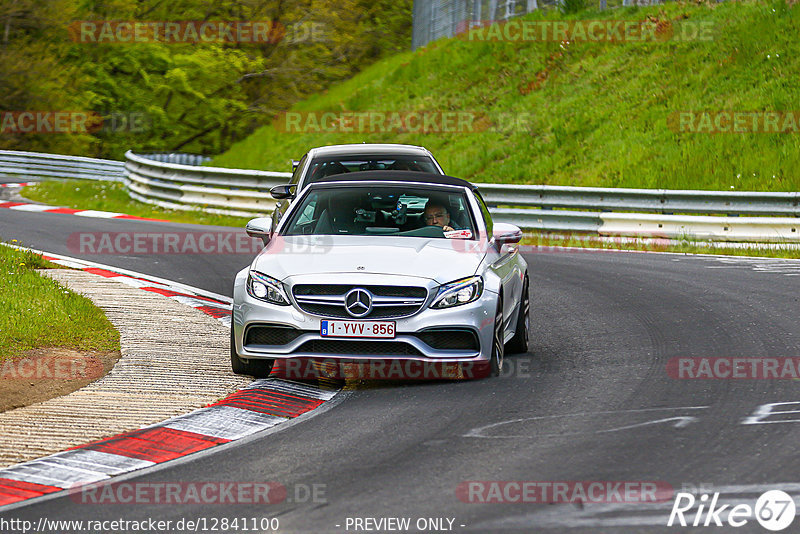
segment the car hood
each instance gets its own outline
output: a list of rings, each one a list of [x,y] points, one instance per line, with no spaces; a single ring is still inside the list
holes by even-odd
[[[251,268],[283,281],[291,276],[332,273],[381,274],[419,277],[433,280],[440,284],[475,274],[486,252],[477,241],[434,238],[374,236],[275,236],[255,259]]]

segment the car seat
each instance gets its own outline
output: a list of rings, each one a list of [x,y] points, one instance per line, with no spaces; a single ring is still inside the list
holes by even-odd
[[[337,234],[364,234],[366,227],[366,223],[362,223],[356,222],[356,210],[364,206],[360,197],[351,197],[349,198],[336,199],[336,202],[330,206],[331,210],[331,219],[332,233]]]

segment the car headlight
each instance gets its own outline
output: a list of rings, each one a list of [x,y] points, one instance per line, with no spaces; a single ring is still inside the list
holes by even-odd
[[[475,301],[481,296],[483,288],[483,281],[481,276],[473,276],[448,283],[440,286],[438,293],[430,307],[438,309],[446,308],[466,304]]]
[[[266,275],[253,271],[249,271],[246,287],[248,294],[254,298],[278,305],[288,306],[289,302],[280,281]]]

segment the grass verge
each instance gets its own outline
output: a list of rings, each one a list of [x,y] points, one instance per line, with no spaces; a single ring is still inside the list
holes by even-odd
[[[236,227],[243,227],[250,218],[204,213],[198,209],[189,211],[164,209],[131,199],[123,183],[107,181],[70,180],[53,180],[22,188],[21,195],[26,198],[47,204],[64,207],[114,212],[141,217],[166,220],[171,222]]]
[[[0,361],[13,358],[27,350],[45,347],[62,347],[85,351],[90,350],[104,351],[119,350],[119,334],[102,312],[89,299],[68,290],[56,282],[37,273],[35,269],[59,267],[46,261],[38,254],[0,245],[0,310]]]
[[[800,191],[800,147],[796,135],[800,128],[794,118],[787,133],[710,133],[702,128],[681,129],[675,122],[681,112],[786,112],[798,109],[800,85],[793,82],[800,71],[800,5],[792,2],[747,0],[732,2],[672,2],[650,7],[627,7],[605,11],[587,10],[568,15],[541,9],[519,20],[536,21],[612,20],[651,21],[663,30],[663,40],[617,42],[582,40],[563,41],[450,38],[378,62],[349,80],[294,106],[296,112],[471,112],[488,116],[492,126],[483,131],[419,133],[408,127],[359,132],[343,120],[341,128],[302,120],[297,130],[279,121],[266,125],[212,161],[209,165],[282,171],[310,147],[349,142],[393,142],[423,145],[432,151],[447,173],[475,182],[526,183],[585,186],[717,190]]]

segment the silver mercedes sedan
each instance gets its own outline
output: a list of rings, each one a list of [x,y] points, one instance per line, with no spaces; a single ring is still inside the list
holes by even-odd
[[[527,264],[517,250],[522,231],[512,224],[494,223],[477,187],[463,180],[443,175],[404,171],[363,171],[321,180],[304,189],[273,232],[270,217],[251,220],[247,226],[248,235],[260,237],[266,245],[249,267],[236,274],[231,335],[231,360],[234,373],[266,377],[277,361],[316,360],[393,363],[399,377],[428,378],[423,371],[431,365],[457,365],[462,379],[499,375],[505,352],[527,352],[529,315]]]

